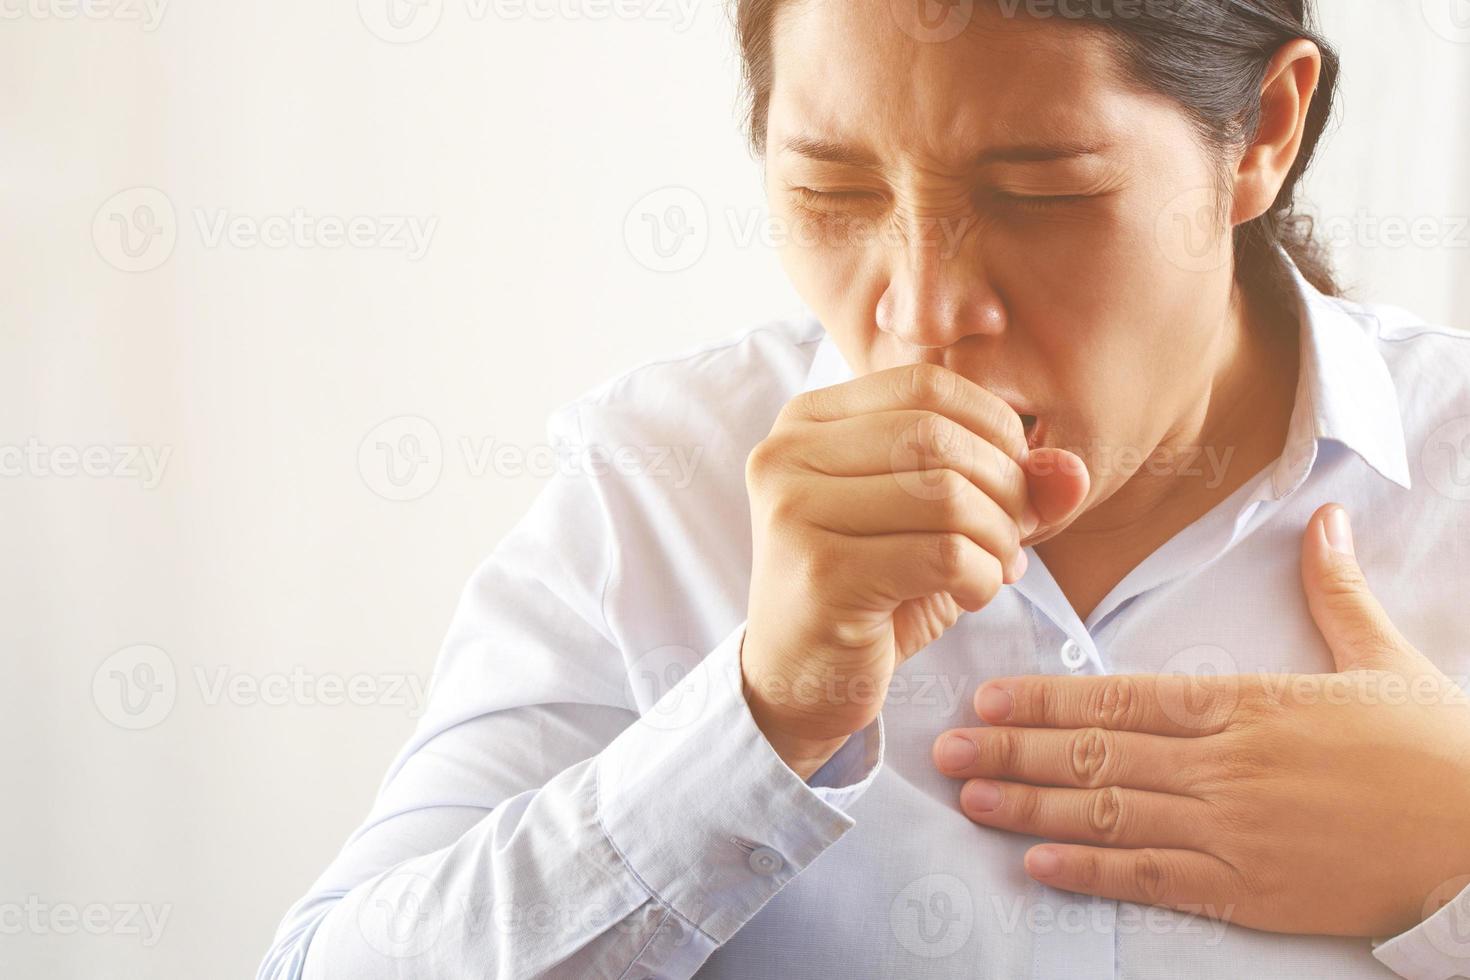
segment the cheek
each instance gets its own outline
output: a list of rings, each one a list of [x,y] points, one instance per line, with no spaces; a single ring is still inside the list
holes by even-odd
[[[800,297],[830,331],[846,333],[872,326],[876,301],[883,290],[881,257],[855,227],[842,227],[836,222],[818,221],[792,208],[780,209],[773,203],[771,208],[773,237],[783,269]]]
[[[1095,374],[1138,380],[1156,377],[1161,365],[1181,350],[1213,303],[1218,287],[1218,275],[1181,266],[1160,243],[1160,206],[1145,195],[1123,195],[1089,212],[995,229],[988,251],[997,283],[1013,323],[1023,326],[1040,354],[1063,369],[1057,373],[1076,384]]]

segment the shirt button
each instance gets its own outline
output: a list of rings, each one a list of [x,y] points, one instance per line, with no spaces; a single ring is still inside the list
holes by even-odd
[[[1085,653],[1079,645],[1072,639],[1068,639],[1063,645],[1060,652],[1062,663],[1071,671],[1077,671],[1085,665],[1087,658]]]
[[[784,859],[774,850],[768,847],[762,846],[754,849],[748,856],[749,867],[756,873],[765,876],[772,876],[784,867]]]

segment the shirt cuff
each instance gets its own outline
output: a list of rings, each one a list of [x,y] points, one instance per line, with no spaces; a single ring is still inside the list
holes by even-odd
[[[1456,977],[1470,977],[1470,886],[1414,928],[1381,943],[1374,942],[1373,954],[1382,963],[1407,980],[1445,980]]]
[[[806,783],[781,760],[755,723],[743,694],[739,654],[745,630],[744,622],[661,699],[603,750],[597,758],[597,820],[629,869],[656,898],[717,943],[726,943],[771,897],[856,824],[845,811],[871,784],[880,766],[884,739],[880,720],[854,736]]]

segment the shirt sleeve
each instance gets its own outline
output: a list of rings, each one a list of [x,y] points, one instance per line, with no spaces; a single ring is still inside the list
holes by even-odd
[[[1411,930],[1374,945],[1374,956],[1401,977],[1411,980],[1448,980],[1459,977],[1470,977],[1470,886],[1452,900]]]
[[[320,878],[287,913],[259,970],[259,980],[414,977],[688,977],[786,884],[855,825],[848,811],[882,766],[882,721],[855,735],[807,783],[781,761],[754,723],[740,685],[741,623],[642,711],[629,693],[631,652],[621,650],[600,612],[612,547],[610,520],[587,479],[558,475],[468,584],[435,669],[425,715],[384,779],[371,813]]]

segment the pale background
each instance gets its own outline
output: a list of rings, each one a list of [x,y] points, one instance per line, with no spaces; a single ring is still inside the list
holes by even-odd
[[[513,465],[541,444],[547,411],[625,367],[720,337],[795,306],[772,252],[759,241],[761,185],[735,125],[735,62],[723,9],[716,1],[423,0],[418,19],[395,28],[382,1],[173,3],[78,10],[63,0],[18,0],[0,7],[0,122],[5,208],[0,240],[0,454],[12,447],[0,488],[0,776],[0,976],[193,978],[251,976],[278,921],[355,826],[416,713],[413,691],[426,680],[461,584],[544,483]],[[1362,296],[1394,301],[1442,322],[1470,326],[1470,112],[1470,1],[1333,0],[1325,22],[1348,64],[1342,121],[1312,188],[1321,213],[1336,221],[1340,265]],[[242,235],[296,211],[308,220],[366,218],[365,243],[325,247],[333,229],[267,246]],[[392,217],[430,221],[426,251],[402,248]],[[407,482],[394,483],[381,443],[426,461]],[[119,219],[163,231],[145,239],[134,225],[126,254]],[[160,477],[132,452],[169,453]],[[214,236],[221,216],[238,224],[233,239]],[[1417,245],[1393,240],[1419,221]]]

